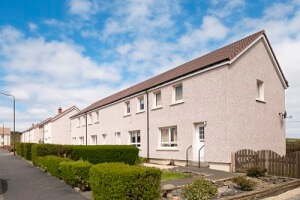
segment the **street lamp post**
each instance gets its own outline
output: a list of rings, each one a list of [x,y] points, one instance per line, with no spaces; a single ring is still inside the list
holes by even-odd
[[[3,136],[2,134],[3,137],[3,151],[4,149],[4,123],[2,122],[0,122],[3,126],[3,131],[2,129],[3,133],[2,132]]]
[[[14,130],[13,134],[14,144],[14,156],[15,154],[15,96],[11,95],[12,94],[8,94],[1,92],[0,93],[0,94],[11,97],[13,97],[13,110],[14,108],[13,115],[13,122]]]

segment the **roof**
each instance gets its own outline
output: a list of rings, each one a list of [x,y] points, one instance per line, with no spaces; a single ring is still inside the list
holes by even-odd
[[[155,87],[178,78],[197,71],[205,69],[213,65],[232,60],[261,36],[266,36],[264,30],[259,32],[258,32],[226,46],[200,57],[179,66],[161,74],[121,91],[98,101],[85,108],[72,117],[75,117],[92,110],[109,104],[130,96],[141,92]],[[271,47],[271,50],[275,58],[277,64],[285,82],[287,86],[288,83],[281,70],[278,62]],[[270,47],[270,44],[268,40],[267,41]]]
[[[11,132],[10,128],[6,128],[4,127],[4,135],[10,135],[11,133]],[[1,126],[0,129],[0,135],[3,135],[3,129]]]
[[[50,117],[41,122],[36,124],[33,126],[29,128],[22,132],[26,132],[38,127],[40,127],[47,123],[51,121],[52,122],[56,121],[58,119],[71,111],[75,109],[76,110],[79,112],[80,111],[74,104],[73,106],[65,110],[59,114],[55,115],[54,117]]]

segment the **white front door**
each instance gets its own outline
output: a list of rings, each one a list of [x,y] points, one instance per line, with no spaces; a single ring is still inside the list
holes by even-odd
[[[194,156],[198,162],[199,160],[199,152],[200,154],[200,161],[203,162],[204,160],[204,153],[205,145],[204,147],[205,141],[205,128],[204,123],[200,123],[195,125],[195,149],[194,147],[195,156]],[[199,149],[201,148],[201,150]],[[200,150],[200,153],[199,151]]]

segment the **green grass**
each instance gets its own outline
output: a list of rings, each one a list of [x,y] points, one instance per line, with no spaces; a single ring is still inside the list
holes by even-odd
[[[162,176],[161,181],[165,181],[179,179],[187,178],[191,177],[191,174],[188,174],[179,172],[175,172],[163,170],[162,172]]]

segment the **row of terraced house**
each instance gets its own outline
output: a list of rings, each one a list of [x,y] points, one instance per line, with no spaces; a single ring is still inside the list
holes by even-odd
[[[172,161],[176,165],[185,165],[187,158],[191,165],[200,161],[206,163],[210,168],[230,171],[231,153],[241,149],[251,149],[255,150],[268,149],[275,151],[281,155],[285,155],[285,123],[283,115],[285,111],[285,90],[289,85],[285,78],[267,37],[263,30],[170,70],[96,102],[80,111],[74,106],[64,111],[60,109],[57,115],[31,127],[24,132],[22,138],[23,142],[42,142],[46,143],[91,145],[122,144],[133,145],[139,148],[141,157],[149,158],[150,162],[167,164]]]

